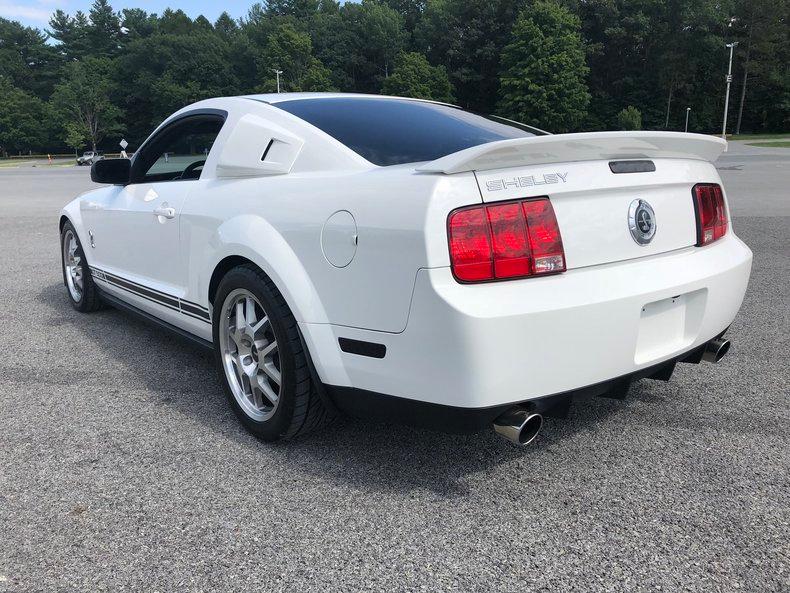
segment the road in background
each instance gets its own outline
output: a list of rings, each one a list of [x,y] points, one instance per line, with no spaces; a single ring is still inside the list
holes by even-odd
[[[535,446],[519,449],[491,433],[457,436],[346,419],[315,436],[285,444],[263,444],[244,432],[226,404],[209,355],[113,309],[83,316],[70,308],[61,279],[57,230],[58,209],[74,195],[91,187],[87,168],[0,170],[0,324],[0,591],[438,591],[717,591],[782,592],[790,589],[790,412],[788,408],[790,333],[790,150],[747,147],[735,143],[719,163],[738,233],[756,252],[752,281],[741,313],[728,333],[734,348],[720,365],[680,365],[671,382],[639,381],[624,402],[596,398],[576,402],[567,420],[549,420]]]
[[[726,153],[721,156],[716,164],[724,183],[730,202],[730,208],[732,216],[790,216],[790,149],[754,147],[741,142],[730,142]]]

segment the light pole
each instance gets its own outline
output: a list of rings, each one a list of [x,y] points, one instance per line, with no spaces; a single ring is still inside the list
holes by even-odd
[[[691,109],[692,108],[688,107],[686,109],[685,128],[685,132],[688,133],[688,128],[689,116]]]
[[[284,71],[273,68],[272,71],[276,74],[277,82],[277,91],[278,95],[281,91],[280,90],[280,76],[283,72]]]
[[[726,139],[727,120],[730,88],[732,80],[732,76],[731,72],[734,48],[738,45],[738,42],[733,42],[725,45],[730,49],[728,72],[726,79],[726,89],[724,113],[722,133],[722,137]]]

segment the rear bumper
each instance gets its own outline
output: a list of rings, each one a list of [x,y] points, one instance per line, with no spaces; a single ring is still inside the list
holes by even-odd
[[[391,423],[393,422],[450,433],[468,433],[481,431],[490,427],[495,420],[514,405],[525,407],[544,416],[565,417],[572,401],[578,397],[606,396],[617,399],[624,399],[632,382],[645,377],[665,381],[669,380],[678,362],[700,363],[705,344],[672,359],[627,375],[570,391],[519,402],[513,402],[490,407],[472,408],[437,404],[387,395],[349,387],[325,386],[334,406],[349,415]]]
[[[320,376],[326,384],[457,408],[493,408],[583,389],[659,367],[708,342],[728,328],[741,306],[750,274],[752,253],[732,232],[725,238],[706,248],[691,248],[635,260],[572,270],[562,275],[481,285],[461,285],[454,280],[448,268],[422,269],[417,274],[407,328],[402,333],[394,334],[335,326],[304,327],[312,336],[311,351],[318,354]],[[339,351],[337,339],[341,337],[385,345],[387,354],[381,359]]]

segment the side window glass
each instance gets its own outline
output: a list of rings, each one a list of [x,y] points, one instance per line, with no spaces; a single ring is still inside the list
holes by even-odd
[[[140,160],[135,164],[133,176],[137,182],[154,182],[199,179],[209,153],[223,124],[223,120],[215,116],[194,116],[186,119],[165,130],[145,147],[140,155]]]

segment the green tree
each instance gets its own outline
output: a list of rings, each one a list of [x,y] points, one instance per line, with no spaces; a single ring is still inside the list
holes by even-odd
[[[58,8],[53,15],[49,22],[50,28],[49,33],[52,38],[59,42],[57,46],[60,53],[69,61],[76,60],[92,54],[89,33],[90,24],[85,14],[79,10],[73,18]]]
[[[230,16],[227,12],[223,12],[217,19],[214,24],[214,28],[217,33],[225,39],[227,40],[238,34],[239,30],[238,23],[233,19]]]
[[[790,0],[738,0],[733,11],[737,18],[731,32],[741,42],[736,51],[735,68],[738,92],[738,102],[733,101],[735,124],[735,132],[740,133],[742,125],[748,130],[790,130],[790,73],[787,68],[790,63]]]
[[[427,0],[423,15],[414,32],[417,48],[424,53],[432,64],[440,64],[445,66],[460,104],[473,110],[488,113],[492,112],[496,101],[499,82],[497,75],[500,70],[500,57],[504,46],[507,42],[521,2],[510,0]]]
[[[266,12],[271,15],[278,16],[290,16],[299,19],[307,19],[317,12],[320,4],[320,0],[269,0],[264,3]]]
[[[88,15],[89,25],[87,29],[87,39],[92,55],[112,56],[117,54],[120,48],[121,30],[120,17],[112,8],[107,0],[94,0]]]
[[[83,127],[72,122],[68,122],[63,126],[62,137],[65,144],[69,147],[74,149],[75,155],[84,148],[86,144],[90,142],[90,138],[88,136],[86,131]]]
[[[406,45],[407,37],[403,17],[391,8],[375,0],[363,0],[360,4],[345,4],[341,13],[346,25],[353,34],[356,42],[351,63],[355,87],[364,92],[377,92],[393,66],[396,57]]]
[[[286,91],[319,91],[332,89],[329,72],[312,54],[312,43],[309,35],[296,30],[290,23],[283,22],[271,34],[263,51],[257,60],[259,81],[263,81],[259,90],[272,92],[276,90],[276,76],[272,69],[281,70],[281,90]]]
[[[588,69],[585,62],[584,49],[580,35],[580,23],[579,18],[553,0],[538,0],[519,15],[512,32],[512,42],[503,50],[499,110],[501,114],[512,119],[534,124],[554,132],[565,132],[575,129],[585,117],[590,97],[585,82]]]
[[[619,112],[617,116],[617,124],[619,129],[624,130],[641,130],[642,126],[642,116],[640,111],[636,108],[632,106],[628,106]]]
[[[204,15],[200,15],[194,19],[194,26],[204,31],[213,31],[213,25]]]
[[[648,76],[655,72],[655,79],[649,84],[663,93],[663,121],[653,123],[665,129],[680,129],[682,116],[689,98],[702,99],[694,111],[697,121],[711,118],[713,102],[703,95],[698,98],[698,80],[719,77],[726,72],[724,41],[722,36],[731,6],[729,2],[722,3],[709,0],[670,0],[663,5],[659,5],[652,20],[653,29],[647,48],[648,55],[657,56],[648,61]],[[718,96],[714,101],[718,104]]]
[[[426,4],[426,0],[383,0],[385,4],[400,14],[404,19],[406,29],[411,32],[414,30],[421,17]]]
[[[47,111],[44,102],[29,93],[15,87],[8,81],[0,77],[0,132],[0,152],[4,157],[9,153],[20,151],[38,150],[47,143],[46,132]]]
[[[192,33],[195,28],[193,22],[187,14],[182,9],[173,10],[169,8],[164,10],[159,20],[159,30],[165,34],[188,35]]]
[[[23,26],[18,22],[0,18],[0,79],[4,79],[14,86],[31,93],[41,98],[49,96],[57,78],[57,72],[60,66],[60,60],[55,49],[46,43],[48,37],[37,29]]]
[[[92,149],[96,150],[98,144],[108,134],[121,130],[120,120],[122,112],[110,99],[113,88],[111,73],[113,62],[107,58],[97,58],[89,57],[82,61],[69,63],[64,70],[64,80],[56,86],[51,99],[52,110],[57,115],[60,122],[64,140],[73,138],[75,134],[80,133],[90,142]]]
[[[347,2],[336,12],[328,9],[318,15],[311,21],[310,28],[315,47],[315,55],[330,71],[337,86],[343,90],[374,93],[379,92],[384,81],[392,69],[397,56],[406,46],[408,37],[402,16],[391,8],[375,0],[364,0],[360,3]]]
[[[137,39],[150,36],[157,32],[159,24],[157,16],[137,8],[122,9],[121,24],[126,31],[123,38],[127,42]]]
[[[444,66],[431,66],[423,54],[416,52],[409,52],[399,54],[392,74],[384,82],[382,90],[385,94],[426,99],[444,102],[453,102],[452,88]]]
[[[234,67],[234,57],[231,53],[231,45],[213,31],[205,31],[198,28],[187,34],[156,34],[129,42],[115,64],[115,103],[123,108],[126,114],[126,139],[133,144],[142,141],[159,122],[174,111],[192,102],[207,98],[240,94],[242,90]]]
[[[615,3],[604,0],[577,2],[588,53],[588,61],[591,71],[589,82],[592,97],[587,124],[589,128],[610,128],[616,125],[618,112],[624,104],[640,107],[645,128],[683,129],[686,107],[692,107],[691,115],[695,129],[712,131],[721,125],[723,93],[710,91],[712,87],[718,88],[726,71],[728,54],[724,45],[737,35],[735,29],[727,26],[733,14],[741,16],[733,7],[733,0],[619,0]],[[736,54],[735,69],[740,63]],[[776,0],[780,5],[788,0]]]
[[[334,86],[344,91],[356,89],[355,80],[356,70],[366,57],[357,55],[359,45],[359,41],[351,28],[346,25],[345,11],[339,8],[333,12],[319,12],[310,22],[310,32],[314,55],[329,69]]]
[[[593,0],[578,3],[578,13],[582,22],[582,33],[586,43],[587,59],[590,69],[589,84],[591,99],[586,126],[590,129],[610,129],[616,125],[616,117],[623,104],[639,105],[644,110],[657,105],[660,100],[654,90],[657,84],[652,78],[655,68],[647,68],[648,57],[647,46],[654,31],[652,24],[657,17],[659,0],[633,0],[614,2],[606,0]]]
[[[740,41],[734,55],[730,130],[740,121],[743,130],[758,132],[790,130],[790,27],[790,0],[620,0],[308,0],[269,0],[253,5],[242,20],[223,13],[213,24],[203,17],[192,19],[181,10],[169,9],[157,15],[133,7],[116,12],[108,0],[93,0],[88,13],[54,11],[46,33],[0,17],[0,82],[9,98],[4,113],[21,100],[17,90],[34,99],[28,112],[39,114],[41,134],[27,134],[26,147],[39,141],[56,150],[64,133],[75,143],[88,143],[87,127],[63,121],[63,110],[51,97],[56,83],[70,84],[75,62],[84,64],[88,58],[109,57],[109,104],[123,111],[120,121],[128,141],[139,142],[165,117],[182,106],[204,98],[275,89],[274,67],[284,70],[283,87],[287,90],[341,90],[355,92],[384,92],[445,99],[450,95],[440,68],[444,69],[457,102],[475,111],[493,112],[498,100],[506,114],[555,129],[614,129],[627,126],[619,115],[624,105],[640,110],[644,129],[682,129],[686,106],[695,130],[712,132],[720,129],[723,106],[723,79],[727,66],[726,42]],[[43,102],[45,112],[57,112],[57,133],[48,132],[54,119],[36,111]],[[581,41],[577,23],[570,14],[581,19]],[[23,116],[26,126],[36,118]],[[583,45],[587,60],[579,56]],[[586,92],[591,98],[585,111]]]

